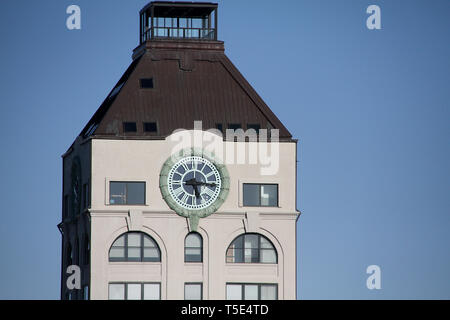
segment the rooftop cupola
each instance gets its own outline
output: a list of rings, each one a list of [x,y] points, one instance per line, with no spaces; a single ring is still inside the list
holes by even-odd
[[[217,3],[203,2],[181,2],[159,1],[154,1],[145,6],[140,12],[140,45],[149,40],[161,39],[172,40],[179,40],[212,41],[217,40]]]

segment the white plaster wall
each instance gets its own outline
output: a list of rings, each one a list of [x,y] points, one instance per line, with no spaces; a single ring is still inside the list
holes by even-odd
[[[203,263],[184,263],[184,238],[189,231],[186,219],[178,216],[169,208],[162,198],[159,188],[159,175],[161,167],[173,150],[175,144],[167,140],[114,140],[96,139],[92,140],[92,172],[91,233],[91,299],[108,299],[108,283],[116,281],[125,282],[161,282],[161,299],[184,299],[184,282],[203,282],[203,299],[226,299],[226,282],[278,283],[278,299],[296,299],[296,269],[295,224],[298,213],[295,208],[296,186],[296,146],[294,142],[279,143],[280,161],[278,174],[269,176],[260,176],[260,165],[240,164],[227,164],[231,184],[229,195],[219,211],[200,221],[198,232],[202,235],[204,248]],[[144,231],[154,238],[161,249],[162,263],[109,263],[108,252],[111,245],[118,236],[130,229]],[[232,240],[246,231],[261,233],[272,241],[278,251],[278,264],[225,264],[225,252]],[[140,206],[121,206],[108,204],[109,193],[108,186],[110,180],[123,181],[146,181],[146,205]],[[242,207],[242,186],[244,182],[279,183],[279,208]],[[133,214],[129,214],[130,209],[135,210]],[[244,148],[249,145],[243,142]],[[240,143],[226,142],[236,145]]]

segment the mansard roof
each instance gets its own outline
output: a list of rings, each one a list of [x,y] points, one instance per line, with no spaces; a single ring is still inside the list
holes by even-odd
[[[154,39],[147,41],[135,49],[133,56],[134,60],[108,96],[81,132],[82,138],[92,137],[113,138],[165,138],[178,129],[193,129],[194,121],[202,120],[203,129],[216,128],[219,123],[225,129],[231,124],[240,124],[245,131],[248,127],[256,125],[263,129],[279,129],[280,140],[292,140],[290,133],[227,57],[224,52],[224,45],[222,41],[198,41]],[[157,124],[157,132],[145,132],[143,123],[152,122]],[[124,122],[136,122],[136,132],[124,132]],[[142,88],[140,79],[151,79],[149,88]]]

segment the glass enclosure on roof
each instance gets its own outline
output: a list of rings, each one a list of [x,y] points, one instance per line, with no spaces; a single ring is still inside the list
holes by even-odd
[[[196,3],[174,2],[152,2],[142,9],[140,15],[140,43],[153,39],[174,39],[197,40],[217,40],[217,3]]]

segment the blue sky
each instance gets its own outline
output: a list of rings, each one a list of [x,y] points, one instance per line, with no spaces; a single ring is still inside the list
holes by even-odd
[[[419,1],[308,0],[256,1],[219,0],[219,38],[225,41],[226,53],[299,142],[298,208],[303,212],[298,225],[298,298],[305,299],[450,299],[450,187],[450,41],[450,0]],[[0,299],[59,299],[60,273],[60,235],[56,225],[60,222],[61,206],[62,161],[61,157],[131,62],[131,52],[138,44],[138,12],[148,1],[88,0],[47,0],[43,1],[7,0],[0,3],[0,32],[2,43],[0,54],[0,79],[1,155],[0,159],[2,212],[0,227]],[[68,31],[65,24],[67,6],[78,4],[82,11],[82,30]],[[381,266],[382,290],[367,290],[366,285],[366,267],[373,264]],[[366,9],[371,3],[381,7],[382,30],[366,29]]]

